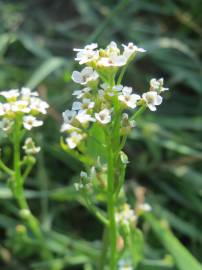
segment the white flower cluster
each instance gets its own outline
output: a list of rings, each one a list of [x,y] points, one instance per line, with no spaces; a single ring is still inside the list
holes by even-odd
[[[81,171],[80,176],[80,181],[74,184],[75,188],[77,191],[81,191],[85,189],[86,190],[89,192],[92,186],[92,184],[90,180],[91,180],[90,176],[85,172],[83,171]]]
[[[130,59],[132,57],[138,52],[145,52],[144,48],[140,48],[135,45],[131,42],[126,45],[123,44],[123,52],[118,48],[117,44],[113,41],[104,49],[98,49],[98,45],[95,43],[93,43],[84,47],[83,49],[75,49],[73,50],[78,52],[77,53],[75,60],[79,62],[80,65],[85,64],[89,64],[93,66],[104,67],[118,67],[126,65]]]
[[[117,212],[115,218],[116,216],[116,220],[117,224],[121,225],[122,226],[129,226],[135,223],[136,223],[137,217],[135,214],[135,211],[132,209],[131,208],[129,204],[125,203],[122,208],[121,211]]]
[[[46,114],[49,106],[46,102],[41,100],[38,96],[38,92],[33,92],[28,88],[23,87],[21,90],[15,89],[0,92],[0,96],[1,96],[3,100],[0,104],[0,117],[2,118],[1,125],[2,129],[7,133],[11,130],[14,124],[16,118],[21,119],[23,127],[28,130],[30,130],[34,127],[42,126],[43,121],[37,119],[38,114]]]
[[[105,49],[98,49],[98,45],[94,43],[86,46],[82,49],[74,49],[77,53],[75,60],[81,65],[85,64],[86,66],[80,71],[73,71],[72,80],[84,87],[84,88],[73,91],[73,95],[78,100],[73,103],[71,110],[66,110],[63,114],[64,122],[61,128],[61,132],[65,132],[69,134],[68,138],[66,140],[67,145],[71,149],[78,147],[86,137],[87,130],[91,122],[96,122],[103,126],[112,124],[117,111],[115,107],[122,112],[122,123],[126,123],[126,119],[128,119],[128,126],[124,130],[128,130],[134,126],[134,123],[130,122],[127,113],[123,110],[134,109],[139,105],[146,104],[151,111],[156,111],[156,106],[162,104],[162,98],[159,93],[168,89],[163,87],[163,79],[157,80],[153,78],[150,82],[150,90],[142,95],[143,96],[134,93],[132,87],[125,86],[115,83],[119,69],[126,65],[133,60],[136,54],[146,52],[143,48],[138,47],[131,42],[126,45],[123,44],[123,50],[121,51],[113,40]]]

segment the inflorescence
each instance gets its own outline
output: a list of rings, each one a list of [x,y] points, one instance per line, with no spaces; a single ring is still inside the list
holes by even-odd
[[[68,136],[65,141],[70,149],[74,149],[84,142],[87,135],[87,131],[91,123],[96,122],[102,125],[111,125],[114,120],[114,115],[117,107],[121,108],[122,116],[120,129],[125,125],[126,121],[130,130],[134,125],[134,121],[131,120],[126,112],[129,108],[134,110],[143,105],[147,106],[151,111],[155,111],[157,106],[162,103],[162,98],[161,93],[169,89],[163,86],[163,78],[159,79],[151,79],[149,91],[146,92],[141,95],[134,92],[132,87],[122,85],[120,81],[122,75],[120,69],[123,70],[135,57],[137,53],[145,53],[144,49],[138,47],[132,43],[128,43],[128,45],[122,45],[123,49],[121,52],[116,43],[112,41],[105,49],[98,49],[98,45],[94,43],[86,46],[82,49],[73,49],[77,52],[75,60],[78,61],[80,65],[87,65],[80,71],[73,71],[72,80],[76,83],[84,87],[73,92],[73,96],[77,99],[73,103],[71,110],[66,110],[63,114],[64,122],[61,128],[61,132],[66,132]],[[118,77],[116,82],[117,75]]]

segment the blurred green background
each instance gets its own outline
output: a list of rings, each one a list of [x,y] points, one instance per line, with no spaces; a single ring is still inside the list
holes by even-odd
[[[202,6],[200,0],[152,0],[93,0],[32,0],[10,1],[0,1],[0,90],[17,88],[25,85],[37,90],[52,105],[43,127],[36,132],[34,136],[43,149],[38,158],[38,163],[26,184],[27,196],[34,214],[39,217],[44,230],[50,237],[50,248],[55,252],[57,259],[53,263],[64,265],[65,269],[84,269],[78,266],[85,263],[85,270],[91,270],[90,262],[96,258],[102,235],[102,227],[90,213],[79,203],[73,184],[82,168],[80,163],[62,151],[59,144],[60,136],[61,114],[65,109],[70,108],[72,100],[71,93],[77,86],[71,82],[71,73],[75,68],[73,47],[79,48],[91,42],[97,42],[104,47],[113,39],[120,45],[131,41],[146,49],[147,53],[138,58],[130,67],[124,80],[126,85],[132,86],[139,93],[147,91],[150,78],[165,77],[165,86],[170,88],[165,97],[163,105],[159,107],[156,113],[147,112],[132,134],[126,148],[130,163],[128,167],[126,189],[133,202],[133,190],[140,185],[147,189],[146,200],[151,203],[155,216],[167,223],[180,241],[199,262],[202,257],[202,161],[202,114],[202,67],[201,63],[202,47]],[[49,269],[48,263],[41,263],[36,248],[26,239],[19,238],[16,227],[20,222],[18,211],[5,182],[5,175],[0,173],[0,256],[0,269],[27,269]],[[145,232],[145,270],[179,269],[173,267],[169,247],[167,250],[150,230],[150,224],[143,222],[142,227]],[[5,138],[1,136],[0,141],[4,156],[10,163],[11,149]],[[149,262],[150,258],[158,262],[152,267]]]

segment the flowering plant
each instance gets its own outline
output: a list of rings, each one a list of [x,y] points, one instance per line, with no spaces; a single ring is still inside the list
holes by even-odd
[[[19,89],[14,89],[0,92],[1,99],[0,106],[0,120],[1,130],[3,131],[3,135],[9,139],[13,147],[13,165],[11,168],[6,165],[2,159],[0,159],[0,169],[10,177],[8,183],[13,195],[17,202],[20,209],[20,215],[32,232],[35,237],[41,242],[44,248],[43,240],[42,242],[43,237],[39,223],[36,217],[32,214],[26,199],[24,188],[24,184],[32,169],[36,161],[35,156],[40,150],[40,146],[36,146],[31,136],[30,131],[36,127],[43,126],[43,121],[39,118],[47,113],[49,105],[39,97],[37,92],[33,92],[28,88]]]
[[[111,42],[105,49],[98,49],[98,45],[94,43],[86,46],[82,49],[73,49],[77,52],[75,60],[81,65],[87,65],[80,71],[74,71],[72,75],[72,79],[75,83],[80,84],[83,88],[72,92],[76,99],[73,103],[71,110],[66,110],[63,114],[64,122],[60,130],[68,135],[65,140],[61,139],[61,144],[64,150],[78,159],[84,164],[85,171],[81,171],[80,181],[74,185],[81,195],[84,201],[85,206],[104,224],[105,229],[101,259],[99,266],[101,270],[108,265],[110,270],[115,270],[118,266],[122,269],[133,269],[129,266],[128,257],[132,260],[135,265],[137,262],[133,255],[133,241],[131,240],[134,234],[138,234],[137,226],[138,218],[142,212],[150,210],[150,206],[140,199],[134,212],[131,206],[127,203],[124,188],[125,172],[128,161],[127,155],[123,151],[128,136],[133,128],[135,127],[137,118],[148,108],[152,111],[156,111],[157,107],[162,103],[161,93],[169,89],[163,86],[163,79],[151,79],[149,90],[141,95],[131,87],[122,85],[122,80],[127,67],[135,58],[138,53],[145,53],[144,49],[138,47],[132,43],[123,46],[123,50],[120,50],[115,42]],[[130,255],[126,254],[128,246],[131,251]],[[103,203],[106,204],[106,210],[103,210]],[[125,257],[128,263],[124,263]]]

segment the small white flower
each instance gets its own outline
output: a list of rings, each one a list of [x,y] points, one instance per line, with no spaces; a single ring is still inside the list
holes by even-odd
[[[97,80],[99,76],[97,72],[92,69],[94,68],[90,67],[85,67],[81,72],[77,71],[73,71],[72,76],[72,80],[77,83],[84,85],[86,85],[88,82]]]
[[[11,104],[11,108],[12,112],[18,112],[29,113],[30,111],[30,109],[28,101],[24,100],[19,100],[15,101],[15,102]]]
[[[1,122],[0,123],[0,129],[1,127],[3,131],[7,133],[8,132],[10,131],[14,123],[15,122],[7,118],[3,118]]]
[[[133,109],[137,106],[137,102],[140,98],[140,96],[136,94],[132,94],[132,87],[125,87],[127,86],[123,87],[122,91],[122,95],[119,95],[118,98],[120,101],[124,103],[129,107]]]
[[[169,88],[167,88],[163,87],[164,81],[164,79],[162,78],[158,79],[158,80],[154,78],[150,80],[150,90],[153,91],[161,92],[169,90]]]
[[[13,90],[5,91],[0,92],[0,95],[4,97],[9,101],[12,100],[16,100],[16,99],[19,95],[19,90],[17,89],[11,89]]]
[[[106,67],[117,67],[124,66],[127,62],[127,58],[125,56],[121,55],[110,55],[107,57],[101,57],[97,64],[99,65],[97,66],[103,67],[101,66]]]
[[[80,110],[85,110],[92,109],[94,107],[95,103],[96,102],[94,102],[89,99],[84,98],[82,101],[83,102],[73,102],[72,109],[73,110],[75,111]]]
[[[128,60],[134,53],[139,52],[145,52],[147,51],[142,48],[140,48],[135,45],[131,42],[129,43],[127,44],[129,45],[126,45],[122,44],[122,45],[124,48],[123,56],[124,55]]]
[[[130,204],[129,206],[126,202],[126,204],[124,204],[123,209],[119,212],[117,212],[115,218],[116,218],[116,222],[119,224],[123,225],[127,225],[127,226],[134,223],[137,219],[136,214],[135,216],[135,212],[132,208],[131,210]]]
[[[72,133],[71,133],[69,138],[66,139],[66,141],[70,149],[73,149],[77,147],[77,146],[83,138],[83,137],[80,133],[74,132]]]
[[[78,52],[75,59],[77,62],[78,60],[80,65],[90,62],[95,61],[99,58],[99,52],[97,50],[93,50],[97,48],[97,44],[96,43],[92,43],[92,44],[85,46],[84,49],[75,49],[73,50]]]
[[[82,171],[80,173],[80,177],[83,178],[88,178],[88,176],[86,172]]]
[[[158,94],[156,91],[151,91],[144,93],[142,96],[146,103],[148,107],[151,111],[156,111],[156,106],[161,104],[162,102],[162,97],[159,95]]]
[[[116,85],[111,88],[109,85],[110,84],[104,83],[99,86],[103,89],[98,90],[101,91],[98,93],[102,96],[103,96],[105,92],[108,96],[113,96],[119,92],[123,89],[123,86],[121,85]]]
[[[76,96],[77,99],[83,98],[85,95],[86,94],[89,92],[90,92],[91,89],[88,87],[83,88],[85,89],[79,90],[75,90],[72,95]]]
[[[25,129],[30,130],[34,127],[38,127],[42,125],[43,125],[43,121],[39,120],[36,119],[36,117],[29,115],[28,116],[24,116],[23,119],[23,125]]]
[[[9,103],[0,103],[0,116],[3,116],[9,114],[11,111],[11,104]]]
[[[35,112],[42,113],[42,114],[46,114],[47,112],[47,110],[49,107],[48,103],[39,99],[40,98],[32,97],[30,100],[30,105],[29,105],[31,110]]]
[[[90,109],[94,108],[95,102],[92,101],[92,100],[85,98],[82,100],[82,109]]]
[[[95,113],[95,118],[102,124],[107,124],[111,121],[111,117],[110,110],[106,109],[104,109],[98,113]]]
[[[21,90],[22,99],[28,99],[32,96],[38,96],[38,93],[35,91],[30,91],[32,90],[26,87],[22,87]]]
[[[73,102],[72,107],[73,112],[74,111],[81,110],[82,108],[82,104],[83,103],[79,102],[75,101],[77,102]]]
[[[90,121],[92,122],[96,121],[95,120],[91,115],[86,112],[86,110],[80,110],[76,116],[76,119],[82,124],[84,124]]]
[[[27,155],[34,155],[38,153],[41,149],[40,147],[36,147],[36,146],[32,138],[30,137],[26,139],[25,142],[24,146],[22,147],[26,154]]]
[[[106,52],[107,53],[112,55],[116,55],[120,54],[120,50],[117,46],[116,42],[112,41],[111,41],[109,45],[107,46],[105,50]]]
[[[71,110],[65,110],[67,111],[63,112],[62,117],[63,115],[64,123],[68,123],[72,121],[72,119],[76,116],[76,112]]]

